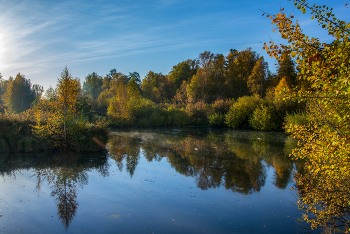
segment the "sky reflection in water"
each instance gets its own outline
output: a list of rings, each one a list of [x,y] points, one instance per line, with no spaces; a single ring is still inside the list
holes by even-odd
[[[61,233],[67,230],[70,233],[231,233],[295,233],[303,231],[302,226],[297,220],[302,216],[296,205],[297,198],[294,191],[289,189],[293,186],[293,170],[298,170],[302,166],[289,159],[288,155],[291,147],[283,134],[276,133],[246,132],[189,128],[183,129],[171,129],[135,131],[119,131],[112,134],[109,143],[109,153],[79,154],[52,152],[33,154],[4,154],[0,156],[0,233],[15,233],[24,231],[26,233]]]

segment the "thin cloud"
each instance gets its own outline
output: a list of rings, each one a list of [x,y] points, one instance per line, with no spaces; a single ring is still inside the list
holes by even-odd
[[[79,76],[84,77],[83,68],[92,64],[96,67],[114,67],[116,62],[119,66],[128,67],[124,60],[140,57],[144,58],[149,57],[160,70],[165,70],[156,63],[163,64],[165,59],[170,59],[166,54],[171,54],[184,59],[193,58],[194,51],[202,51],[226,47],[225,52],[231,48],[244,49],[257,43],[272,34],[270,22],[262,23],[261,15],[254,3],[262,5],[261,1],[244,2],[240,1],[215,1],[153,0],[147,1],[129,0],[109,1],[105,0],[95,1],[55,1],[33,0],[0,0],[0,21],[2,37],[0,47],[0,72],[6,77],[13,76],[19,71],[34,77],[38,77],[38,84],[40,78],[46,80],[50,77],[54,77],[52,82],[56,82],[56,78],[60,73],[52,75],[52,71],[59,71],[66,65],[80,70]],[[140,62],[135,70],[146,70]],[[154,58],[155,52],[160,58]],[[223,51],[212,51],[217,54]]]

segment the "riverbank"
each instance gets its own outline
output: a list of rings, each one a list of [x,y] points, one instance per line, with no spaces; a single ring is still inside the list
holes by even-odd
[[[108,133],[109,131],[106,125],[99,123],[94,124],[90,123],[80,123],[78,128],[69,136],[69,141],[65,148],[58,145],[55,145],[44,139],[40,139],[33,134],[33,127],[35,123],[30,117],[23,114],[17,115],[0,115],[0,152],[29,152],[47,150],[51,149],[75,151],[78,152],[93,152],[105,150],[104,143],[106,143],[108,139]]]

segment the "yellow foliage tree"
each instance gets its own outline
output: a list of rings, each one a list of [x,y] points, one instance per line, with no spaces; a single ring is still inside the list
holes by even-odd
[[[277,97],[279,99],[283,99],[283,98],[285,95],[285,93],[289,93],[291,90],[287,82],[285,77],[283,77],[280,81],[278,85],[275,88],[275,97]]]
[[[256,94],[260,94],[260,97],[263,98],[263,86],[264,88],[266,78],[268,74],[268,64],[265,62],[263,57],[261,56],[257,61],[249,77],[247,83],[250,93],[254,95]]]
[[[299,207],[304,209],[308,212],[303,216],[305,220],[310,223],[312,228],[329,226],[341,228],[346,232],[350,231],[349,215],[350,211],[350,101],[350,45],[349,41],[350,23],[337,19],[333,13],[331,7],[311,5],[305,0],[294,0],[294,5],[304,13],[308,10],[312,13],[312,19],[317,19],[319,23],[335,40],[331,43],[323,43],[317,38],[310,37],[304,34],[297,22],[293,22],[293,15],[287,16],[283,11],[275,16],[267,15],[272,21],[276,28],[284,39],[288,40],[288,45],[277,45],[271,42],[269,46],[265,43],[264,48],[271,56],[283,61],[286,54],[294,58],[300,71],[299,78],[302,82],[306,82],[310,85],[288,96],[294,100],[307,101],[309,121],[306,125],[291,124],[287,131],[299,141],[299,147],[293,151],[294,157],[306,160],[305,173],[296,175],[297,189],[300,196]]]
[[[108,116],[117,124],[129,124],[133,122],[133,111],[140,105],[141,99],[141,95],[134,78],[132,78],[127,85],[120,83],[117,89],[115,96],[110,100],[107,112]]]
[[[38,139],[48,141],[49,144],[55,147],[60,146],[67,147],[68,135],[70,135],[72,130],[70,126],[74,120],[77,114],[75,106],[79,92],[78,84],[78,80],[72,78],[68,71],[66,66],[61,74],[61,78],[58,81],[57,90],[57,94],[56,98],[46,99],[41,99],[35,108],[35,114],[36,124],[37,125],[33,126],[34,133]]]

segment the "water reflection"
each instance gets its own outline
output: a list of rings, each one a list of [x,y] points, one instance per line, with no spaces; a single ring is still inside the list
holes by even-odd
[[[317,176],[315,176],[313,172],[320,167],[315,163],[311,164],[306,163],[306,167],[301,171],[295,174],[296,186],[296,190],[299,196],[298,207],[304,211],[303,219],[307,221],[309,228],[314,229],[322,227],[325,229],[324,233],[350,233],[350,178],[344,176],[334,175],[332,178],[325,173]]]
[[[77,200],[78,189],[88,184],[88,176],[87,172],[96,168],[100,175],[105,176],[109,176],[107,158],[106,153],[77,155],[72,153],[47,152],[43,152],[38,154],[5,154],[1,155],[0,173],[4,176],[5,175],[16,177],[16,173],[21,170],[34,168],[34,173],[33,177],[36,178],[36,190],[40,192],[43,183],[47,183],[51,189],[51,196],[55,198],[57,209],[57,213],[60,220],[67,230],[75,215],[79,204]]]
[[[118,131],[111,135],[108,145],[109,153],[76,154],[53,152],[30,154],[0,154],[0,175],[14,178],[23,170],[30,170],[34,172],[31,178],[35,178],[35,190],[44,192],[48,185],[51,195],[54,199],[59,220],[67,231],[78,211],[79,207],[79,193],[83,187],[89,185],[89,171],[94,170],[100,175],[106,177],[110,175],[108,160],[116,164],[120,171],[126,171],[135,183],[137,176],[138,165],[147,161],[141,161],[142,157],[149,162],[156,161],[165,161],[180,174],[193,179],[197,187],[203,190],[222,187],[230,191],[245,195],[260,192],[267,182],[269,168],[274,168],[273,184],[278,188],[285,189],[292,178],[293,169],[303,168],[298,165],[288,157],[290,145],[286,144],[284,134],[253,132],[237,132],[230,130],[192,129],[176,129],[148,131]],[[118,190],[124,189],[122,185]],[[133,194],[139,194],[132,190]],[[171,193],[167,193],[164,198],[169,195]],[[138,198],[137,202],[143,200]]]
[[[137,166],[141,151],[148,161],[166,159],[177,172],[186,176],[194,177],[198,188],[205,190],[222,186],[235,192],[246,194],[260,191],[265,184],[267,167],[272,165],[275,169],[274,185],[279,188],[284,189],[290,181],[292,176],[294,162],[288,156],[289,152],[285,150],[285,137],[283,134],[256,132],[239,132],[227,130],[225,132],[213,130],[203,129],[198,130],[194,129],[176,130],[173,129],[168,132],[164,131],[157,133],[157,131],[150,132],[146,131],[120,131],[114,133],[109,142],[109,151],[111,158],[115,160],[120,170],[123,170],[123,160],[125,159],[127,165],[126,169],[132,177]]]
[[[123,164],[124,158],[126,161],[126,169],[132,177],[136,168],[137,165],[140,158],[140,154],[141,142],[139,139],[124,137],[116,136],[109,140],[109,152],[111,156],[112,159],[115,160],[120,171],[122,171],[124,166]]]

